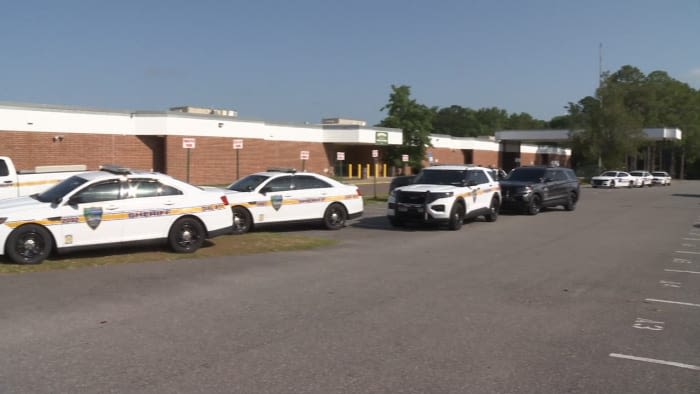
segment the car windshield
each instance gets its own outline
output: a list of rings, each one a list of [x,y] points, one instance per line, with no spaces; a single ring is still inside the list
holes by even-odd
[[[244,192],[249,192],[254,190],[262,183],[270,177],[262,175],[250,175],[243,178],[227,187],[227,189],[235,191]]]
[[[662,172],[652,172],[652,175],[655,176],[661,177],[666,176],[666,173]]]
[[[641,172],[630,172],[630,175],[637,176],[642,176],[645,175]]]
[[[615,172],[606,172],[600,175],[603,176],[613,177],[617,176],[617,173]]]
[[[463,170],[424,170],[414,179],[413,184],[428,184],[461,186],[467,172]]]
[[[505,179],[507,181],[512,181],[535,182],[540,182],[544,177],[545,173],[545,169],[539,168],[520,168],[512,170],[510,173]]]
[[[57,201],[62,198],[75,189],[81,185],[87,182],[87,179],[83,178],[79,176],[73,176],[66,179],[40,194],[33,195],[34,198],[41,202],[52,202]]]

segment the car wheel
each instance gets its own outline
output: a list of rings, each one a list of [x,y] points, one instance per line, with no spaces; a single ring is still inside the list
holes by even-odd
[[[201,247],[205,239],[205,230],[200,221],[192,217],[184,217],[177,220],[172,226],[169,233],[168,240],[169,245],[174,252],[181,253],[190,253],[194,252]]]
[[[402,227],[404,224],[403,220],[400,219],[395,217],[396,216],[388,216],[388,219],[392,227]]]
[[[542,201],[541,203],[541,198],[539,195],[535,194],[531,199],[529,205],[528,203],[527,212],[530,215],[536,215],[540,212]]]
[[[564,206],[565,210],[570,211],[574,211],[576,206],[577,201],[577,197],[575,193],[569,193],[566,204]]]
[[[249,211],[245,208],[238,206],[232,208],[233,216],[232,234],[242,234],[246,233],[251,230],[252,224],[252,217]]]
[[[7,240],[5,250],[8,257],[11,261],[17,264],[38,264],[47,258],[50,253],[53,246],[53,241],[49,232],[42,226],[31,224],[27,224],[16,229],[11,233]]]
[[[489,210],[491,211],[486,215],[484,217],[487,222],[494,222],[497,220],[499,212],[500,206],[499,200],[495,197],[493,197],[491,201],[491,204]]]
[[[323,219],[325,227],[330,230],[337,230],[343,228],[345,224],[347,216],[345,209],[342,205],[337,203],[333,203],[325,211]]]
[[[610,186],[610,188],[614,188],[616,187],[616,183],[613,181],[611,181]]]
[[[454,203],[450,213],[450,216],[448,224],[448,228],[453,231],[459,230],[462,226],[464,221],[465,211],[464,204],[457,202]]]

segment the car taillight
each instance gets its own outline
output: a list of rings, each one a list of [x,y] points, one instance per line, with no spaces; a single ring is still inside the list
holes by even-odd
[[[223,194],[220,198],[224,205],[228,206],[229,204],[229,202],[226,196],[224,195]]]
[[[360,189],[361,188],[356,188],[357,195],[361,197],[362,197],[362,193]]]

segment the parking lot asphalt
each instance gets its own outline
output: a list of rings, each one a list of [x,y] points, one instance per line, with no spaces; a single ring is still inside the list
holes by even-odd
[[[0,393],[52,392],[329,393],[698,393],[700,374],[700,182],[676,182],[670,187],[607,190],[584,187],[577,210],[549,209],[535,216],[504,214],[494,224],[475,219],[456,232],[431,227],[391,228],[384,216],[384,204],[367,204],[365,215],[339,231],[295,227],[276,230],[339,239],[337,246],[314,250],[150,264],[134,264],[0,277],[0,355]]]

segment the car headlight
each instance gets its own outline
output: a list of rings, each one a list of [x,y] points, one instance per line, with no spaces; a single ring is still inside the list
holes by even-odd
[[[526,196],[532,193],[532,188],[528,186],[524,187],[521,187],[516,190],[516,194],[520,195],[524,195]]]
[[[455,194],[452,192],[430,192],[426,198],[426,203],[430,204],[431,203],[435,201],[440,199],[452,197]]]

